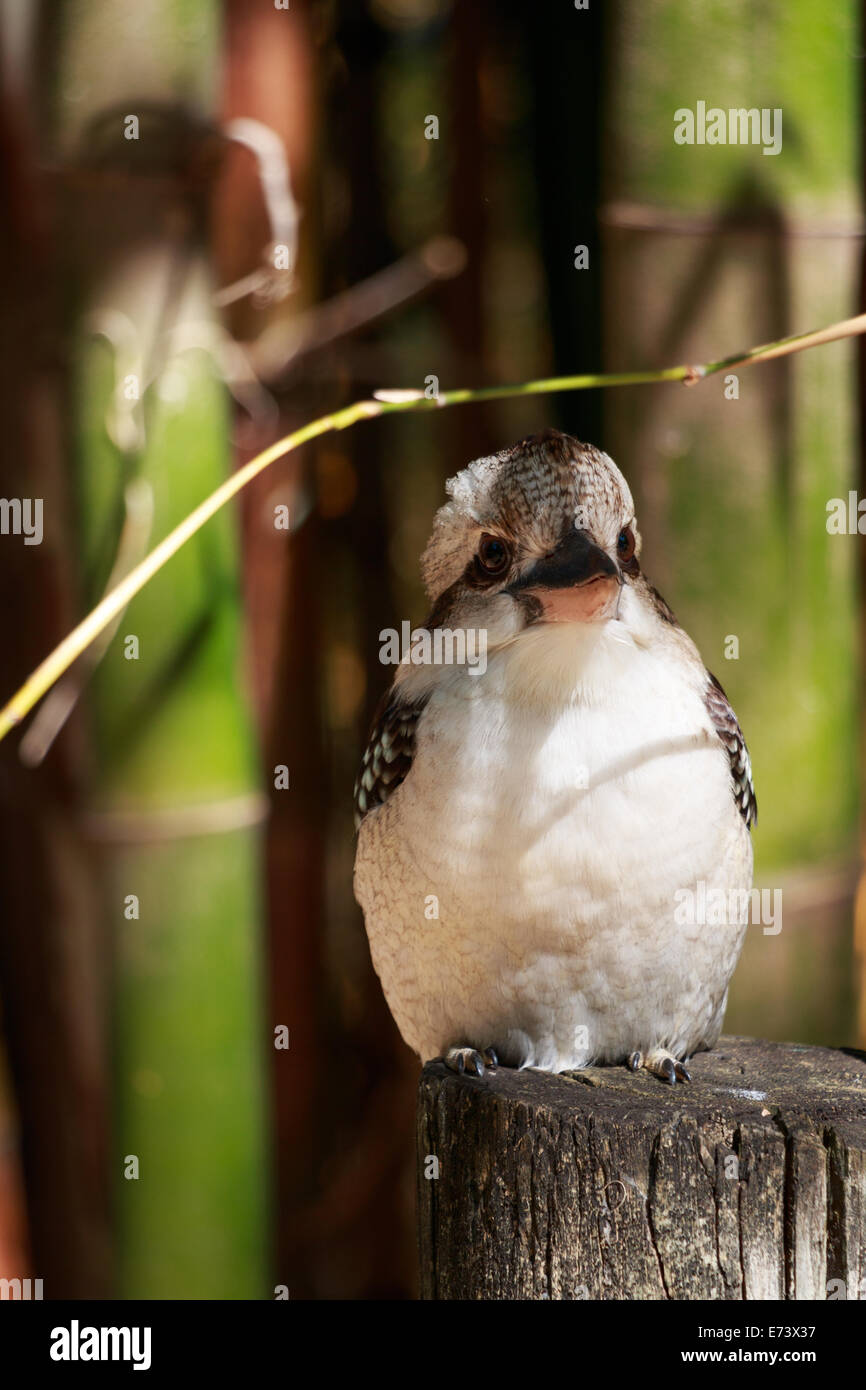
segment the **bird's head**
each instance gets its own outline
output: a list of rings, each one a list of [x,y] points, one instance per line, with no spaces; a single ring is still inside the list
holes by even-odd
[[[624,589],[639,580],[640,541],[631,493],[622,473],[604,452],[550,429],[496,455],[473,462],[446,485],[450,499],[437,514],[433,532],[422,560],[424,580],[433,608],[432,626],[484,626],[493,645],[512,640],[525,628],[548,623],[599,624],[619,615]]]

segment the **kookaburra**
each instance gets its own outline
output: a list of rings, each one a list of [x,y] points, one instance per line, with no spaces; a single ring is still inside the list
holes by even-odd
[[[752,875],[750,828],[757,814],[749,756],[740,727],[723,690],[640,567],[641,544],[630,487],[607,454],[550,429],[494,456],[475,461],[450,481],[421,565],[432,608],[426,628],[480,633],[486,642],[486,670],[457,664],[401,662],[376,720],[356,787],[359,826],[354,889],[364,913],[374,965],[403,1038],[424,1060],[443,1056],[453,1069],[483,1075],[486,1066],[533,1067],[558,1072],[602,1063],[644,1067],[668,1082],[690,1079],[685,1062],[717,1041],[745,929],[743,916],[723,926],[681,919],[682,890],[749,894]]]

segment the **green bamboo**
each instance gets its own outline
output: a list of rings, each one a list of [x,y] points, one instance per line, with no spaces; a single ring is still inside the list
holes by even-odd
[[[721,377],[698,397],[628,392],[606,416],[608,447],[635,483],[650,574],[694,637],[731,698],[750,743],[761,813],[754,840],[759,880],[790,886],[790,929],[772,944],[752,932],[732,990],[731,1027],[754,1027],[750,984],[771,970],[794,978],[796,942],[830,927],[820,910],[795,933],[792,866],[854,861],[857,802],[856,725],[855,539],[828,535],[826,504],[855,486],[853,353],[839,345],[782,362],[739,379],[739,399],[728,398]],[[619,0],[611,9],[605,269],[609,370],[636,359],[650,365],[786,333],[801,322],[833,322],[856,304],[860,221],[856,134],[859,128],[857,89],[858,11],[852,0],[757,6],[747,1]],[[699,108],[780,111],[782,150],[770,155],[754,144],[677,144],[674,113]],[[781,1035],[819,1041],[843,1035],[850,1004],[845,971],[825,995],[822,1025],[810,1011],[806,1031],[792,991],[787,1014],[773,1020]],[[730,636],[739,638],[739,659],[731,659]]]
[[[241,642],[237,543],[226,513],[186,547],[173,568],[116,610],[122,619],[88,685],[85,698],[92,762],[86,829],[100,857],[106,912],[114,940],[114,1169],[117,1293],[130,1298],[246,1298],[266,1296],[267,1162],[263,1093],[266,1040],[260,998],[260,793],[250,716],[239,675]],[[213,110],[219,35],[217,8],[208,0],[145,0],[131,12],[101,0],[65,4],[57,44],[56,146],[69,171],[75,354],[73,438],[82,568],[88,604],[99,599],[114,563],[127,483],[133,478],[153,496],[153,534],[164,535],[225,476],[230,466],[226,393],[214,361],[208,326],[214,320],[195,183],[197,127]],[[129,114],[140,117],[138,140],[124,142],[124,123]]]

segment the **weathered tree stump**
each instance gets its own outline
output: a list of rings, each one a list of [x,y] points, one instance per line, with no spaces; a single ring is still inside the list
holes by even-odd
[[[419,1216],[422,1297],[430,1299],[629,1299],[806,1300],[866,1297],[866,1053],[728,1037],[690,1063],[692,1082],[669,1087],[643,1072],[633,1076],[624,1068],[594,1068],[568,1077],[502,1069],[481,1079],[451,1074],[440,1062],[429,1063],[421,1075],[418,1116]]]

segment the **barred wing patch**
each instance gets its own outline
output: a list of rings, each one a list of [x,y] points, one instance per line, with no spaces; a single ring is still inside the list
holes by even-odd
[[[714,726],[728,754],[731,767],[733,794],[739,810],[748,828],[757,823],[757,805],[752,776],[751,764],[747,746],[737,719],[721,685],[715,677],[708,671],[709,683],[705,695],[705,703]]]
[[[427,701],[410,703],[402,701],[389,690],[381,703],[376,715],[354,789],[355,809],[355,829],[359,827],[365,815],[381,806],[405,779],[411,767],[415,750],[416,727]]]

